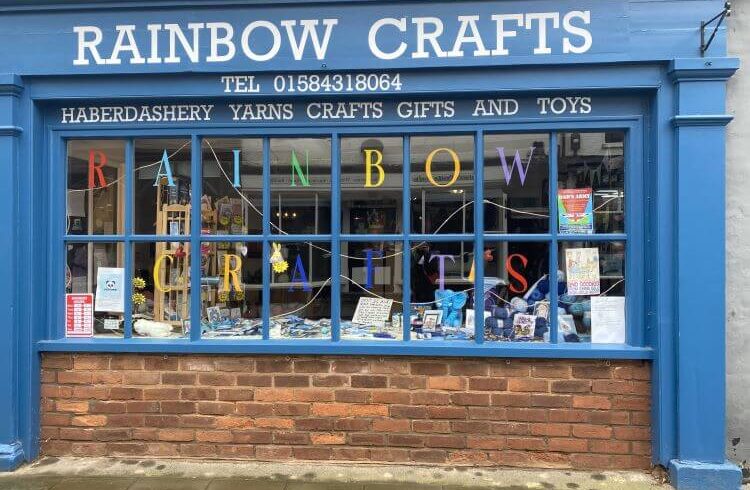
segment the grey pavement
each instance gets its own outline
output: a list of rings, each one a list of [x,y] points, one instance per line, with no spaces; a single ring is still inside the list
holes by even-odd
[[[341,464],[290,462],[285,463],[195,460],[90,458],[51,458],[47,457],[10,473],[0,473],[0,490],[464,490],[481,489],[514,490],[546,489],[555,490],[631,490],[670,489],[669,485],[660,482],[650,474],[641,472],[583,472],[563,470],[523,470],[480,467],[456,467],[452,468],[411,465]]]

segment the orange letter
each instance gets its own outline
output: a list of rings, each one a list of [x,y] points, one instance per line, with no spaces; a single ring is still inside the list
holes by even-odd
[[[241,258],[236,255],[228,254],[224,256],[224,272],[223,291],[229,291],[229,277],[232,276],[232,283],[235,291],[241,291],[241,286],[238,274],[242,266]],[[235,262],[235,267],[232,269],[230,263],[233,258]]]
[[[428,156],[426,161],[425,170],[428,179],[434,186],[441,187],[449,187],[457,181],[459,177],[461,169],[460,159],[454,150],[447,148],[439,148],[432,151]],[[442,151],[448,152],[452,157],[454,165],[454,172],[451,180],[447,183],[442,185],[435,181],[432,175],[431,170],[432,161],[435,155]]]
[[[385,173],[382,167],[382,162],[383,156],[382,152],[376,149],[365,149],[365,187],[378,187],[383,184],[385,177]],[[379,176],[377,183],[373,184],[372,181],[372,167],[376,168]],[[372,155],[376,154],[376,161],[372,163]]]
[[[512,266],[512,259],[515,257],[519,257],[523,266],[526,267],[528,260],[524,255],[520,254],[510,254],[506,260],[506,269],[509,275],[518,280],[521,285],[521,289],[514,288],[514,285],[509,283],[509,290],[514,293],[522,293],[528,289],[528,283],[524,276],[515,270]]]
[[[91,189],[97,186],[94,184],[97,176],[100,184],[99,187],[106,187],[107,185],[102,169],[102,168],[107,162],[107,158],[105,153],[99,150],[90,149],[89,154],[89,158],[88,162],[89,166],[88,183],[88,188]],[[96,157],[99,156],[100,165],[96,165]]]

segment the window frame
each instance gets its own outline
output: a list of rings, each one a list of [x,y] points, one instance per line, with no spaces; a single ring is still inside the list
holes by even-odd
[[[379,126],[263,127],[191,127],[175,129],[90,129],[50,128],[51,146],[48,184],[51,197],[48,216],[51,233],[47,308],[50,312],[46,338],[38,343],[40,350],[117,351],[128,352],[342,354],[576,358],[611,358],[652,359],[654,351],[644,343],[646,323],[645,298],[647,292],[644,237],[646,202],[643,198],[647,183],[644,177],[648,155],[643,136],[643,116],[630,116],[520,122],[414,124],[404,123]],[[411,342],[409,324],[404,322],[404,339],[394,341],[342,340],[340,333],[340,260],[331,261],[331,309],[332,331],[330,339],[269,339],[270,269],[263,266],[263,340],[206,339],[200,337],[200,328],[192,328],[190,339],[141,339],[132,337],[132,304],[130,295],[126,293],[123,338],[65,339],[64,324],[64,265],[66,244],[76,242],[107,242],[124,243],[126,272],[132,269],[132,244],[138,242],[174,241],[171,236],[133,234],[133,194],[134,144],[136,139],[187,138],[191,143],[192,209],[200,209],[202,182],[202,145],[205,138],[261,138],[263,142],[263,214],[270,217],[270,139],[278,137],[331,137],[331,233],[322,235],[280,235],[271,233],[269,220],[264,219],[262,235],[201,235],[200,213],[192,213],[189,240],[192,250],[199,250],[201,241],[263,242],[263,263],[268,263],[271,242],[296,241],[323,241],[331,244],[333,258],[339,255],[341,242],[371,240],[374,235],[341,234],[340,141],[343,137],[390,136],[403,137],[402,199],[410,196],[410,135],[470,134],[474,136],[474,199],[477,203],[483,199],[484,134],[543,133],[549,134],[549,201],[550,226],[547,234],[484,234],[484,206],[474,206],[474,233],[424,235],[411,232],[410,206],[402,205],[402,233],[376,235],[377,240],[401,241],[406,251],[414,240],[428,240],[432,242],[473,241],[475,257],[482,255],[485,242],[542,241],[549,243],[550,272],[555,271],[559,262],[557,247],[560,242],[586,241],[590,242],[621,241],[626,243],[626,344],[557,343],[557,301],[552,302],[550,342],[484,342],[483,315],[476,316],[474,341]],[[625,131],[625,233],[557,236],[557,134],[565,132],[617,131]],[[65,235],[64,220],[67,183],[67,140],[94,139],[125,139],[125,189],[124,235]],[[405,253],[403,259],[404,311],[408,311],[410,295],[410,254]],[[200,317],[200,301],[195,301],[199,289],[191,288],[191,319]],[[484,263],[480,260],[475,263],[475,285],[484,279]],[[200,260],[191,260],[191,281],[200,277]],[[125,273],[125,291],[131,291],[132,277]],[[556,281],[552,281],[551,288],[556,291]]]

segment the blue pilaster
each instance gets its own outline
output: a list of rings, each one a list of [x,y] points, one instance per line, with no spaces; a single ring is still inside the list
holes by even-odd
[[[0,414],[0,472],[14,469],[23,461],[24,453],[19,427],[19,358],[18,347],[19,339],[17,307],[17,265],[16,254],[17,207],[15,187],[18,165],[19,143],[23,130],[19,124],[19,98],[23,89],[21,79],[15,75],[0,74],[0,164],[2,175],[0,179],[0,231],[0,250],[4,250],[0,257],[0,316],[4,323],[0,331]]]
[[[675,263],[678,289],[675,293],[677,330],[675,342],[676,350],[676,457],[670,461],[669,467],[672,484],[679,489],[738,489],[741,481],[740,469],[725,460],[725,126],[732,118],[725,113],[725,83],[738,67],[738,60],[730,58],[712,59],[674,59],[670,72],[675,83],[676,103],[674,119],[676,146],[676,248]]]

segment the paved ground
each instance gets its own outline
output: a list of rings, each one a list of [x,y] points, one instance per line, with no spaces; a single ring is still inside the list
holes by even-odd
[[[538,470],[504,470],[481,468],[437,468],[425,466],[394,466],[358,464],[342,465],[311,463],[279,463],[117,459],[97,458],[45,458],[33,464],[25,466],[12,473],[0,473],[0,490],[470,490],[475,489],[520,490],[538,489],[561,490],[575,489],[586,490],[631,490],[670,489],[668,485],[660,484],[650,475],[637,472],[585,472]]]

